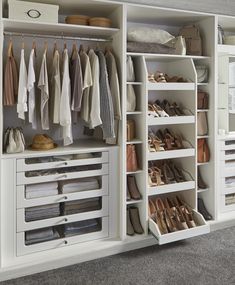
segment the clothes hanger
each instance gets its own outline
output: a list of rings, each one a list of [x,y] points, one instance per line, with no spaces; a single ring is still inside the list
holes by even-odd
[[[73,56],[77,54],[77,46],[76,42],[74,42],[72,47],[72,51],[71,58],[73,58]]]
[[[47,53],[48,48],[48,44],[46,40],[44,43],[44,53]]]
[[[79,54],[81,52],[84,52],[84,47],[81,43],[79,50]]]
[[[13,43],[11,37],[9,42],[8,49],[8,57],[12,56],[13,54]]]
[[[57,44],[56,39],[54,42],[53,57],[55,53],[58,49],[57,46]]]
[[[35,57],[36,55],[36,43],[34,38],[32,45],[32,49],[34,50]]]
[[[21,48],[24,49],[25,47],[24,39],[24,35],[22,33],[22,41]]]

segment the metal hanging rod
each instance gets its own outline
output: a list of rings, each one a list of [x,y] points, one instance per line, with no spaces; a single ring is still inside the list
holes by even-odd
[[[78,40],[87,41],[104,42],[110,42],[113,40],[111,39],[93,38],[85,37],[80,37],[64,36],[63,34],[59,36],[60,35],[50,35],[36,34],[26,33],[8,32],[4,32],[4,35],[9,36],[23,37],[44,38],[58,39],[67,40]]]

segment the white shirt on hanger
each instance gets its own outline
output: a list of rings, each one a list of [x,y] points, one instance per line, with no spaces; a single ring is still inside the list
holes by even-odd
[[[89,124],[92,129],[102,124],[102,123],[100,115],[100,94],[99,75],[100,71],[99,70],[99,60],[93,49],[91,49],[88,54],[90,62],[92,75],[93,83],[92,87],[90,89],[90,113]]]
[[[55,50],[53,58],[52,69],[52,76],[51,80],[52,86],[52,92],[53,104],[52,108],[53,114],[53,123],[55,124],[59,124],[60,122],[60,107],[61,93],[61,89],[60,70],[60,58],[59,51],[57,50]]]
[[[33,130],[34,129],[37,129],[36,110],[36,106],[35,89],[36,76],[35,75],[35,49],[33,48],[30,53],[28,69],[28,77],[27,88],[29,93],[28,100],[28,107],[29,117],[29,121],[32,125]]]
[[[45,130],[49,130],[49,94],[48,77],[47,68],[46,53],[46,49],[43,54],[42,62],[40,72],[38,87],[41,91],[41,119],[42,129]]]
[[[27,105],[27,71],[25,61],[24,53],[24,49],[22,47],[21,51],[20,70],[19,76],[18,95],[17,108],[18,118],[25,120],[25,114],[28,110]]]
[[[63,74],[61,94],[60,113],[60,124],[63,128],[63,134],[64,146],[69,145],[73,143],[72,129],[71,110],[70,102],[71,100],[71,86],[69,72],[69,65],[68,50],[64,48],[63,57]]]

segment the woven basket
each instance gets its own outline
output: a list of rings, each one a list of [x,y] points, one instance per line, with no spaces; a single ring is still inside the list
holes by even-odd
[[[112,23],[110,19],[101,17],[93,17],[95,18],[90,18],[89,20],[89,24],[90,26],[94,26],[105,27],[110,28]]]
[[[65,18],[65,22],[68,24],[79,25],[89,25],[89,18],[90,20],[89,16],[81,15],[70,15]]]

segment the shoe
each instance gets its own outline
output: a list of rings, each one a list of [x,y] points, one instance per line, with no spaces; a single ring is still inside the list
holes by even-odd
[[[159,116],[160,117],[169,117],[169,116],[160,106],[155,103],[154,105],[153,103],[153,107],[155,111]]]
[[[137,185],[135,176],[132,175],[128,175],[127,178],[127,183],[131,199],[136,200],[140,200],[141,198],[141,196],[138,188]]]
[[[198,189],[206,189],[207,187],[207,186],[203,180],[201,176],[201,174],[199,168],[198,169]]]
[[[155,206],[157,210],[158,211],[163,212],[165,208],[165,206],[161,198],[157,198],[155,201]]]
[[[177,183],[181,183],[185,181],[185,178],[183,173],[182,170],[175,165],[173,164],[169,164],[171,165],[171,169],[174,174],[175,179]]]
[[[144,232],[144,231],[141,224],[139,215],[139,211],[137,207],[130,207],[129,210],[130,216],[130,220],[131,222],[135,233],[139,234],[143,234]]]
[[[172,216],[173,214],[176,209],[176,208],[172,200],[168,197],[165,199],[164,198],[164,202],[165,208],[169,210],[171,214]]]
[[[148,148],[149,152],[155,152],[156,151],[153,143],[153,138],[150,134],[148,137]]]
[[[126,200],[129,201],[131,200],[131,196],[129,191],[128,184],[126,187],[127,194],[126,192]]]
[[[127,230],[127,235],[132,236],[133,236],[135,232],[134,233],[134,229],[131,222],[130,217],[130,212],[128,207],[127,209],[127,214],[126,212],[127,218],[126,216]]]
[[[156,82],[161,83],[166,83],[167,82],[165,77],[164,73],[157,71],[154,76],[154,80],[155,78]]]
[[[169,232],[173,232],[177,231],[177,228],[175,222],[172,218],[171,214],[169,210],[165,208],[164,211],[165,224],[166,224],[168,231]]]
[[[186,204],[185,206],[181,206],[181,211],[186,222],[188,227],[191,228],[197,227],[196,226],[196,224],[193,218],[193,212]]]
[[[148,104],[148,116],[153,117],[154,118],[159,117],[158,112],[157,114],[152,104]]]
[[[166,225],[163,212],[157,211],[155,215],[155,219],[158,226],[159,230],[162,235],[165,234],[169,233],[168,232],[167,225]]]
[[[183,111],[175,101],[172,105],[174,109],[177,116],[183,116],[184,115]]]
[[[157,83],[154,77],[154,74],[149,74],[148,77],[148,81],[151,83]]]
[[[182,230],[188,229],[188,226],[183,214],[180,207],[176,207],[175,209],[174,216],[175,224],[176,222],[177,229]]]
[[[169,163],[164,163],[163,168],[163,176],[165,184],[171,184],[176,183],[175,177],[174,174],[168,164]]]
[[[205,206],[204,201],[200,198],[198,198],[198,209],[199,213],[201,213],[205,219],[205,220],[209,221],[207,220],[211,220],[213,219],[209,212],[207,210]]]
[[[153,171],[154,183],[156,183],[156,186],[160,186],[165,184],[162,180],[162,174],[161,169],[157,167],[153,167],[152,169]]]
[[[155,219],[155,215],[157,210],[156,209],[154,202],[150,199],[149,198],[148,205],[148,213],[149,217],[152,217],[150,218]]]
[[[170,115],[168,116],[176,116],[176,112],[175,111],[174,106],[171,105],[167,100],[163,100],[162,107],[167,113],[168,114]]]

